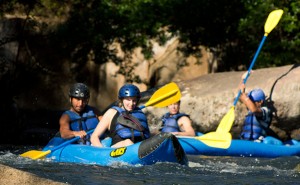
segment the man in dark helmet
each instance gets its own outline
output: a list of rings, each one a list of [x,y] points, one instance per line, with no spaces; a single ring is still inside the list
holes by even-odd
[[[141,97],[140,90],[134,85],[130,84],[126,84],[120,88],[118,95],[119,101],[119,106],[114,106],[106,111],[101,121],[101,124],[98,125],[95,130],[91,137],[91,142],[93,146],[104,147],[99,139],[99,137],[102,135],[108,130],[112,138],[112,142],[111,147],[121,147],[128,146],[148,138],[150,137],[150,133],[148,125],[146,116],[139,107],[137,107],[139,100]]]
[[[90,93],[88,88],[85,84],[81,83],[75,83],[70,87],[69,93],[71,108],[63,113],[59,121],[60,127],[60,134],[62,138],[67,139],[72,138],[78,136],[82,138],[81,142],[84,144],[89,144],[89,137],[86,133],[87,131],[95,128],[102,117],[100,111],[94,107],[89,106],[88,103],[90,97]]]

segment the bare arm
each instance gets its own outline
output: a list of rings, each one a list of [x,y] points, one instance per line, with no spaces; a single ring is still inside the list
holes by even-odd
[[[248,96],[244,93],[242,93],[240,97],[240,99],[246,106],[250,111],[254,113],[257,112],[261,112],[261,109],[257,108],[254,103],[254,102],[251,101]]]
[[[241,94],[240,99],[245,105],[249,110],[257,115],[261,115],[262,114],[262,110],[256,106],[254,102],[252,102],[245,92],[245,88],[246,88],[242,81],[241,82],[239,86],[240,90],[241,90]]]
[[[60,119],[59,121],[60,127],[60,133],[62,138],[67,139],[72,138],[78,136],[82,138],[87,135],[85,131],[74,131],[70,130],[70,119],[68,115],[67,114],[63,114]]]
[[[91,143],[93,146],[102,147],[104,147],[103,146],[99,138],[106,130],[109,130],[111,122],[114,116],[117,112],[115,109],[109,109],[103,116],[101,119],[101,122],[99,122],[92,135],[91,136]]]
[[[175,132],[172,134],[183,136],[195,136],[195,132],[192,126],[192,123],[188,116],[182,116],[182,117],[178,119],[178,124],[181,130],[181,132]]]

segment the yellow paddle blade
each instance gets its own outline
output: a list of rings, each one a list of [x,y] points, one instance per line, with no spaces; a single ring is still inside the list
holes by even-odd
[[[277,10],[275,10],[270,13],[268,17],[264,27],[265,35],[266,36],[275,28],[281,18],[282,14],[283,14],[283,10],[279,9]]]
[[[172,82],[162,87],[155,92],[150,99],[145,105],[146,106],[165,107],[171,104],[175,103],[179,101],[181,97],[181,93],[179,88],[176,83]]]
[[[232,137],[230,133],[224,133],[212,132],[205,134],[201,136],[195,137],[195,139],[197,139],[204,143],[205,144],[211,147],[220,148],[226,149],[230,147],[231,143]]]
[[[50,150],[44,151],[32,150],[27,152],[26,152],[20,155],[20,156],[33,159],[34,160],[39,159],[44,157],[50,153],[52,152]]]
[[[216,131],[217,132],[223,132],[221,133],[229,132],[231,128],[235,118],[235,106],[232,106],[230,110],[227,113],[222,119]]]

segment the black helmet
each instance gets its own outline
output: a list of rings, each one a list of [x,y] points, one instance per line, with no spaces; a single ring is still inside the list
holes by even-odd
[[[76,83],[72,85],[69,91],[69,96],[72,97],[79,98],[83,98],[88,99],[90,97],[90,93],[88,88],[85,84],[81,83]]]
[[[127,85],[122,86],[119,91],[118,96],[119,100],[120,99],[127,97],[137,97],[139,100],[141,97],[140,90],[135,85],[129,84],[125,84]]]

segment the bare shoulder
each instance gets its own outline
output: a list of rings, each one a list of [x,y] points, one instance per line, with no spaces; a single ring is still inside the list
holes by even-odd
[[[111,108],[109,109],[105,112],[103,116],[111,116],[116,115],[114,114],[118,111],[112,108]]]
[[[187,116],[183,116],[179,118],[178,121],[178,122],[183,124],[188,123],[190,124],[191,123],[191,119]]]
[[[117,112],[117,110],[111,108],[106,111],[101,119],[101,125],[105,125],[106,128],[110,128],[110,125],[114,116]]]
[[[60,121],[69,121],[70,119],[69,115],[67,114],[62,114],[60,118]]]
[[[111,121],[113,117],[114,117],[117,112],[118,111],[112,108],[111,108],[107,110],[104,114],[101,120],[102,121],[106,120],[107,121]]]

